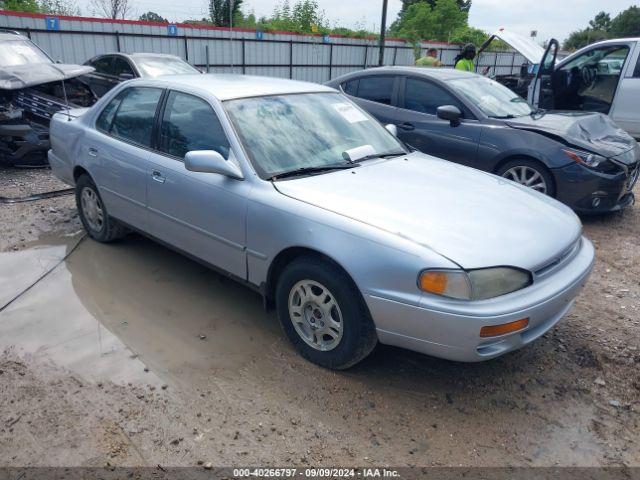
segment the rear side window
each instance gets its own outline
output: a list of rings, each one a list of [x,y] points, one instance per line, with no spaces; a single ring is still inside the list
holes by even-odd
[[[115,57],[113,65],[113,73],[116,77],[122,74],[126,74],[135,75],[129,63],[124,59],[120,57]]]
[[[352,96],[357,96],[358,82],[358,80],[353,80],[342,84],[342,88],[345,93]]]
[[[90,65],[95,68],[97,73],[105,74],[110,75],[114,75],[113,64],[113,57],[109,56],[101,57],[91,62]]]
[[[159,100],[162,94],[162,90],[157,88],[138,87],[127,89],[111,101],[100,114],[96,124],[97,128],[123,140],[131,142],[144,147],[150,147],[155,115]]]
[[[394,77],[388,76],[374,76],[360,79],[358,83],[357,94],[356,96],[363,99],[387,105],[391,105],[394,82]]]
[[[450,94],[442,88],[430,82],[407,78],[405,85],[405,91],[404,108],[421,113],[436,115],[438,107],[446,105],[454,105],[460,107],[459,102]]]
[[[195,96],[178,92],[171,92],[168,97],[160,129],[159,148],[162,152],[182,159],[188,151],[207,150],[214,150],[221,154],[224,158],[228,159],[230,146],[224,131],[217,116],[210,105],[202,99]]]

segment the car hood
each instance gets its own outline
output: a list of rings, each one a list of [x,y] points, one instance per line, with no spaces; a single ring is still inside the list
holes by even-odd
[[[41,63],[39,64],[32,64],[9,67],[0,67],[0,89],[9,90],[16,90],[37,85],[74,78],[94,71],[93,67],[68,64]]]
[[[531,63],[535,65],[540,63],[545,52],[543,48],[531,39],[526,37],[504,29],[500,29],[491,36],[489,41],[495,38],[502,40],[515,50],[521,54]]]
[[[429,248],[467,269],[495,266],[514,266],[535,271],[556,258],[577,240],[581,232],[581,224],[577,217],[569,208],[550,198],[493,175],[419,153],[415,153],[392,160],[366,162],[360,168],[333,172],[315,176],[275,182],[276,189],[285,195],[397,235]]]
[[[505,122],[511,127],[528,130],[557,137],[570,145],[608,157],[618,156],[636,147],[636,142],[633,138],[620,128],[608,117],[600,113],[578,112],[551,112],[521,117]]]

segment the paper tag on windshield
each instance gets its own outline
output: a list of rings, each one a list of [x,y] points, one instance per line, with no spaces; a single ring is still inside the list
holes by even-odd
[[[341,103],[337,104],[333,104],[333,108],[335,108],[337,112],[341,114],[345,119],[351,123],[357,123],[359,122],[368,121],[368,118],[360,111],[350,103]]]

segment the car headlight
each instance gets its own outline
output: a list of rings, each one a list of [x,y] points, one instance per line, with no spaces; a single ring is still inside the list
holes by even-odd
[[[422,291],[450,298],[464,300],[481,300],[493,298],[513,292],[529,286],[532,282],[531,274],[525,271],[508,267],[493,267],[495,268],[480,269],[467,271],[461,270],[426,270],[421,273],[418,279],[418,286]]]
[[[573,160],[578,163],[586,166],[590,168],[596,168],[607,161],[607,158],[590,152],[583,151],[571,149],[562,149],[563,153],[567,156]]]

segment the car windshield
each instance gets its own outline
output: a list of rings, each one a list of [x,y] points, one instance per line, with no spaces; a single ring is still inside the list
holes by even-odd
[[[254,166],[262,179],[294,171],[348,165],[344,152],[360,147],[368,152],[366,157],[405,153],[404,148],[399,141],[375,120],[341,94],[335,93],[310,93],[240,99],[225,102],[225,107]]]
[[[532,107],[521,97],[506,87],[493,80],[482,77],[458,79],[450,81],[450,86],[457,92],[466,97],[486,115],[493,118],[512,118],[530,115],[533,111]]]
[[[193,74],[200,73],[197,69],[186,62],[178,58],[153,56],[135,56],[134,60],[142,75],[146,77],[155,77],[164,75],[185,74]]]
[[[11,67],[39,63],[52,63],[50,58],[38,48],[29,42],[24,40],[12,40],[8,41],[2,42],[2,48],[0,48],[0,67]]]

